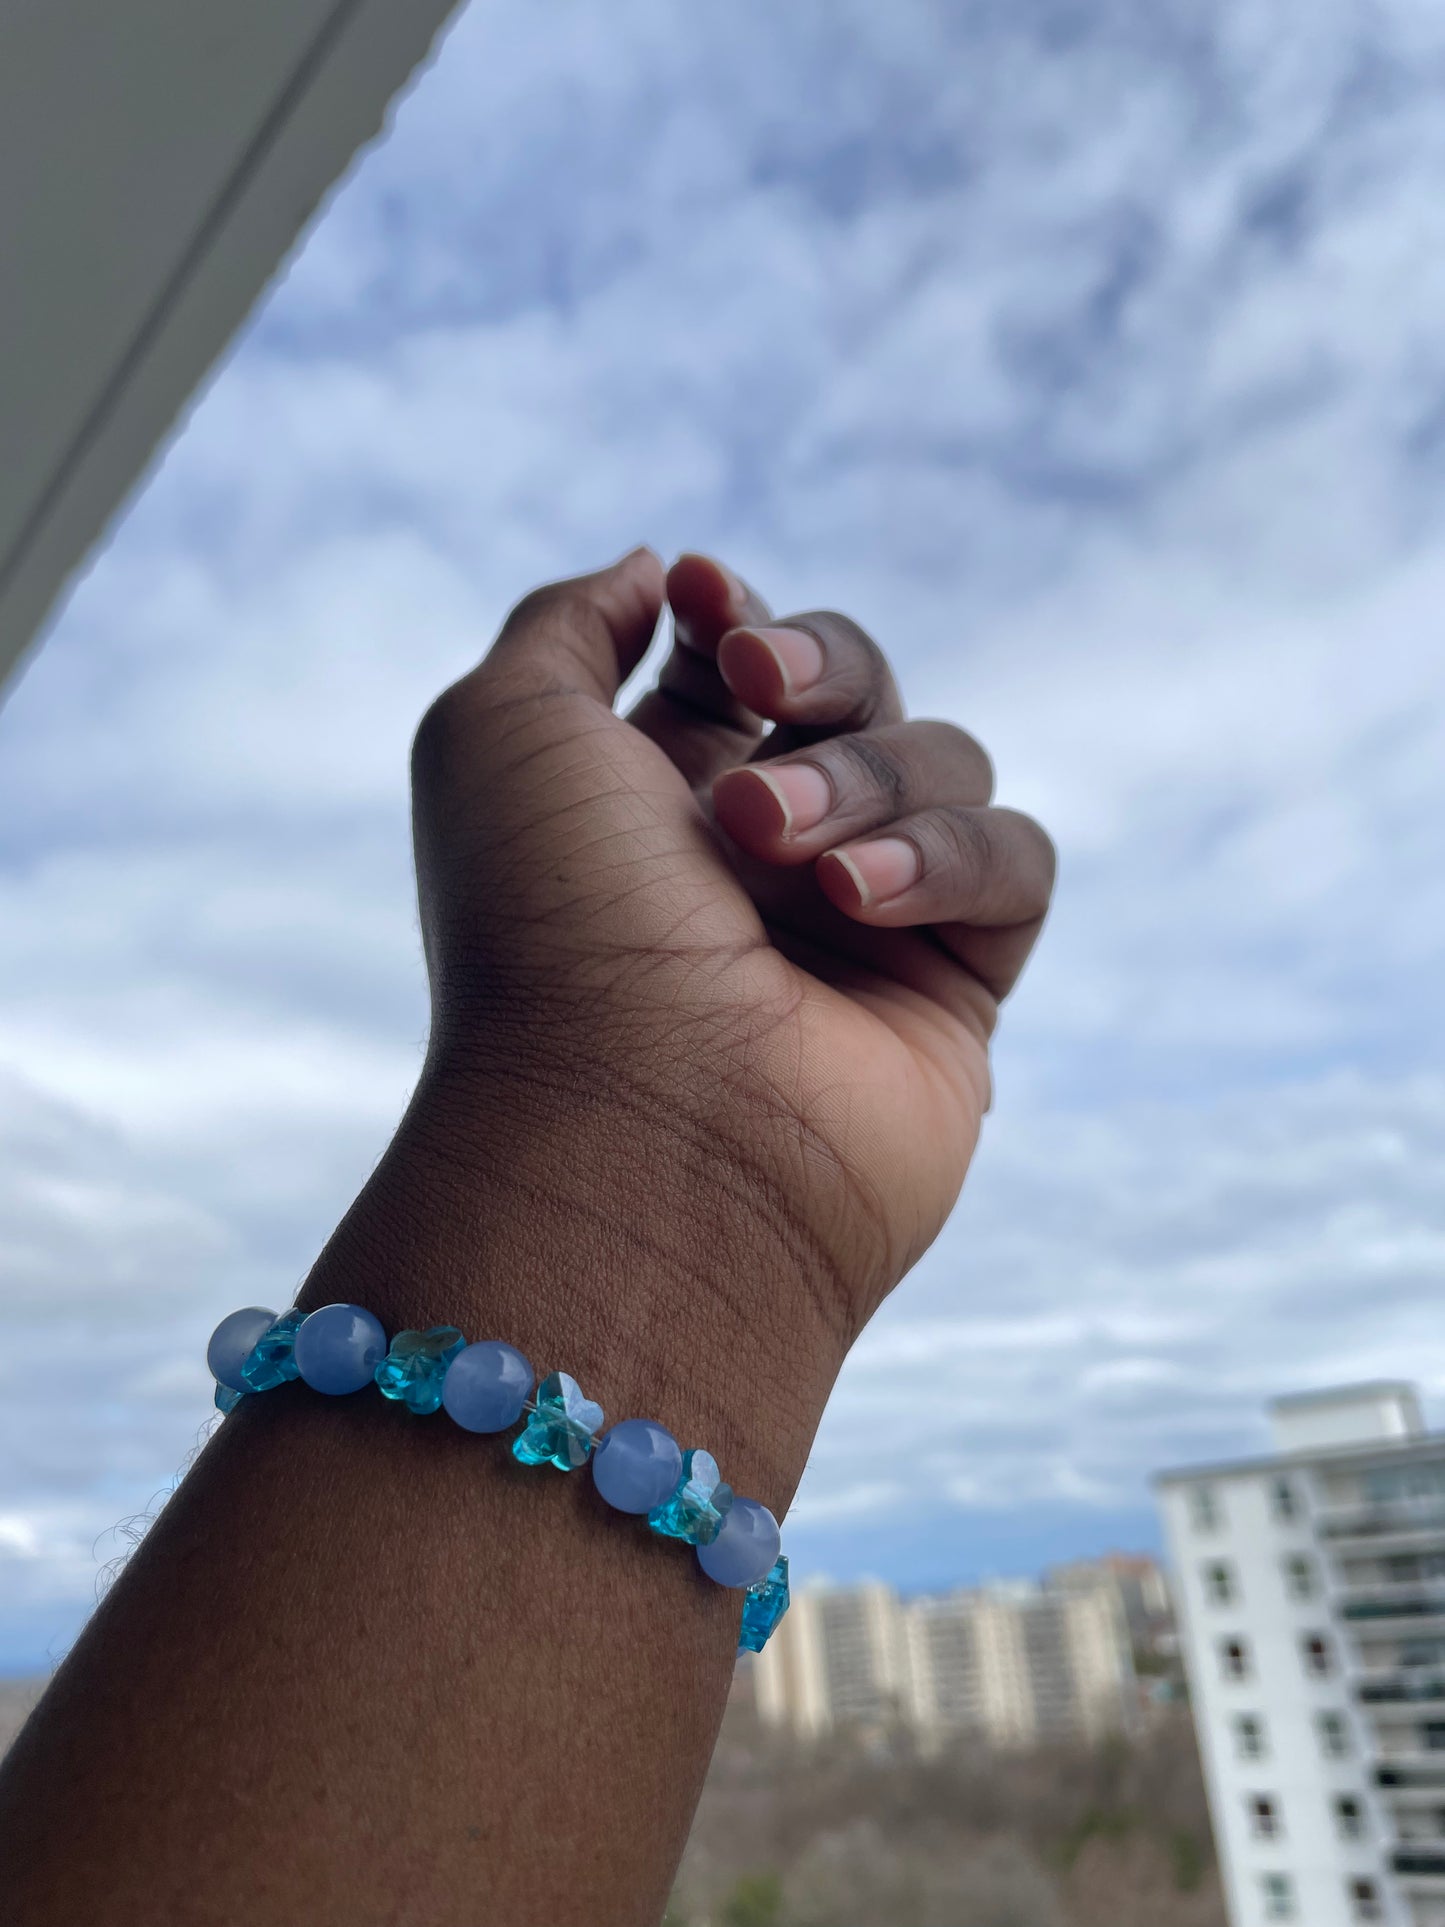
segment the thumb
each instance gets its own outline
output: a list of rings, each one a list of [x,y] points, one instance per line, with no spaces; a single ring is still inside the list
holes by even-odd
[[[622,683],[641,660],[653,638],[666,595],[666,570],[657,553],[643,544],[604,569],[544,585],[526,594],[508,615],[486,660],[491,665],[539,670],[548,681],[581,689],[610,707]]]

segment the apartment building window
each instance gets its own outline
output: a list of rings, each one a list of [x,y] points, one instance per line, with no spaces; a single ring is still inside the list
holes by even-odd
[[[1295,1491],[1291,1481],[1286,1478],[1280,1478],[1275,1481],[1272,1494],[1272,1506],[1275,1519],[1280,1522],[1293,1522],[1298,1516],[1299,1510]]]
[[[1424,1748],[1428,1751],[1445,1751],[1445,1720],[1436,1719],[1423,1722],[1421,1732]]]
[[[1342,1795],[1335,1798],[1333,1808],[1337,1833],[1343,1840],[1354,1841],[1364,1838],[1364,1819],[1359,1800],[1355,1796]]]
[[[1198,1486],[1191,1490],[1189,1499],[1191,1522],[1196,1531],[1207,1532],[1217,1530],[1221,1522],[1220,1510],[1214,1488],[1207,1486]]]
[[[1263,1839],[1274,1839],[1279,1837],[1282,1831],[1277,1803],[1271,1795],[1257,1794],[1249,1798],[1249,1810],[1251,1830],[1255,1837]]]
[[[1328,1640],[1321,1634],[1305,1635],[1301,1642],[1302,1659],[1306,1673],[1313,1677],[1328,1677],[1332,1670],[1332,1655]]]
[[[1292,1554],[1284,1562],[1286,1591],[1291,1598],[1297,1600],[1307,1600],[1313,1597],[1316,1591],[1316,1576],[1314,1563],[1308,1555]]]
[[[1215,1561],[1204,1566],[1204,1578],[1207,1595],[1211,1603],[1217,1605],[1230,1605],[1239,1597],[1233,1569],[1227,1562]]]
[[[1353,1878],[1348,1884],[1354,1919],[1359,1922],[1373,1922],[1384,1919],[1382,1903],[1376,1882],[1367,1878]]]
[[[1317,1727],[1321,1749],[1326,1758],[1345,1758],[1350,1751],[1349,1730],[1343,1714],[1327,1711],[1318,1714]]]
[[[1250,1659],[1247,1645],[1242,1639],[1234,1638],[1220,1642],[1219,1649],[1221,1668],[1224,1678],[1228,1680],[1243,1680],[1250,1676]]]
[[[1234,1723],[1234,1731],[1237,1757],[1244,1760],[1255,1760],[1263,1758],[1267,1752],[1263,1719],[1258,1716],[1247,1714],[1236,1717]]]
[[[1445,1462],[1419,1466],[1381,1470],[1366,1473],[1364,1483],[1367,1497],[1373,1504],[1390,1503],[1403,1499],[1445,1496]]]
[[[1262,1876],[1261,1881],[1264,1917],[1269,1920],[1292,1920],[1296,1918],[1294,1891],[1292,1879],[1287,1874],[1270,1873]]]
[[[1392,1583],[1404,1585],[1445,1577],[1445,1553],[1405,1553],[1387,1555],[1382,1560],[1383,1576]]]

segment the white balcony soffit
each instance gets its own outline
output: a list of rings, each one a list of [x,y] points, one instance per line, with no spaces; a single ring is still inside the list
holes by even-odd
[[[325,194],[360,147],[381,129],[389,101],[426,55],[454,0],[82,0],[9,0],[0,10],[0,681],[2,685]]]

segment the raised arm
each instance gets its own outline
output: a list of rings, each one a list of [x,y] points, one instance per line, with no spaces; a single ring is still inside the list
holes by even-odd
[[[415,843],[434,1023],[422,1078],[392,1144],[308,1277],[298,1306],[359,1302],[393,1332],[448,1323],[572,1374],[612,1420],[642,1415],[715,1455],[732,1486],[784,1516],[842,1358],[876,1306],[933,1239],[957,1196],[989,1097],[987,1038],[1045,915],[1054,866],[1049,841],[1029,819],[993,807],[987,756],[950,724],[908,722],[879,649],[846,617],[818,611],[780,621],[713,561],[685,556],[669,572],[644,548],[609,569],[537,590],[512,611],[486,661],[438,700],[421,724],[414,753]],[[498,1439],[363,1393],[327,1398],[296,1382],[243,1401],[221,1425],[67,1659],[0,1773],[0,1891],[13,1926],[320,1927],[644,1927],[660,1918],[717,1731],[737,1645],[740,1593],[707,1580],[692,1554],[609,1511],[589,1475],[521,1467]],[[625,721],[612,706],[669,599],[677,642],[655,689]]]

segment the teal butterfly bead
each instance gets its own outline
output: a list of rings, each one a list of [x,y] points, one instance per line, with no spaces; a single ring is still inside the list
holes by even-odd
[[[465,1336],[455,1327],[440,1326],[424,1331],[408,1330],[396,1334],[385,1357],[377,1365],[372,1376],[385,1397],[404,1403],[414,1414],[425,1415],[438,1411],[442,1401],[443,1380],[451,1361],[465,1348]]]
[[[684,1453],[682,1477],[672,1496],[648,1515],[648,1525],[659,1535],[679,1539],[694,1545],[708,1545],[716,1538],[734,1498],[732,1488],[723,1482],[715,1459],[706,1450],[694,1449]]]
[[[562,1470],[574,1470],[586,1463],[605,1420],[601,1406],[585,1398],[575,1380],[564,1372],[552,1372],[537,1390],[534,1411],[511,1447],[514,1455],[521,1463],[535,1465],[550,1463]]]
[[[250,1392],[269,1390],[300,1376],[294,1357],[295,1337],[308,1314],[292,1309],[278,1317],[255,1344],[243,1363],[241,1373]]]
[[[787,1556],[781,1554],[765,1578],[746,1590],[739,1645],[738,1651],[761,1652],[787,1610],[790,1603]]]

